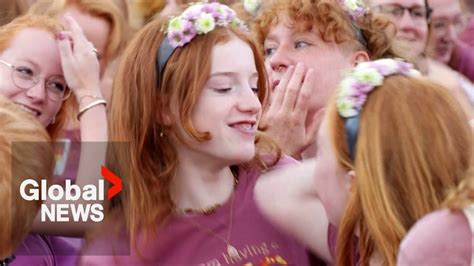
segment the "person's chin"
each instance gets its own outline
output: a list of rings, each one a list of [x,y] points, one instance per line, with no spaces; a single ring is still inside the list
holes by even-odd
[[[235,156],[235,160],[239,163],[237,164],[246,163],[252,160],[255,156],[255,149],[248,149],[244,148]]]
[[[444,64],[448,64],[450,60],[451,56],[450,53],[444,53],[439,55],[438,56],[438,61],[439,61]]]
[[[395,52],[400,56],[412,61],[416,60],[422,53],[424,49],[424,47],[420,47],[420,43],[416,41],[412,41],[404,39],[396,39],[395,45],[394,48]]]

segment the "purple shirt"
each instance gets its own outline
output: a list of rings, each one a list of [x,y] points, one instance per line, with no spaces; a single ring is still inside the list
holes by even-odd
[[[441,265],[470,265],[472,254],[472,233],[468,222],[463,212],[452,212],[449,210],[443,209],[427,215],[416,223],[402,241],[399,251],[397,265],[402,266],[428,265],[432,266]]]
[[[456,49],[453,53],[453,55],[449,63],[449,66],[460,73],[467,77],[472,82],[474,82],[474,19],[472,17],[461,36],[455,43]]]
[[[77,257],[83,241],[82,238],[56,237],[37,234],[29,234],[23,241],[20,246],[16,249],[14,253],[16,257],[14,261],[9,265],[16,266],[34,265],[37,266],[71,266],[76,265]]]
[[[159,230],[157,234],[150,237],[151,242],[139,248],[142,258],[136,253],[135,248],[130,249],[130,256],[82,256],[80,265],[110,265],[114,264],[123,265],[243,265],[250,263],[249,265],[264,265],[268,264],[279,265],[286,264],[304,266],[310,264],[304,247],[291,238],[281,233],[262,215],[256,205],[253,194],[257,178],[261,174],[259,170],[253,169],[240,169],[239,182],[234,193],[233,224],[230,234],[230,242],[239,252],[239,258],[234,260],[227,254],[225,239],[229,231],[229,219],[231,200],[220,207],[212,214],[188,216],[171,215],[165,224]],[[105,247],[112,255],[114,250],[123,250],[129,242],[124,238],[119,238],[108,233],[104,241],[104,235],[99,237],[99,241],[95,241],[84,251],[87,255],[102,249],[102,255]],[[291,162],[287,157],[278,166]]]

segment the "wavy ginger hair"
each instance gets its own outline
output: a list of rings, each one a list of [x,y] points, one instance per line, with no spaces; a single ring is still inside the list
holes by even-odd
[[[384,265],[395,265],[400,242],[413,224],[426,214],[439,208],[445,198],[447,190],[455,187],[466,176],[473,161],[473,138],[465,115],[448,90],[428,80],[398,76],[386,77],[383,84],[370,93],[360,116],[360,123],[355,156],[356,160],[352,161],[349,156],[343,119],[338,115],[334,101],[330,105],[328,112],[332,141],[339,163],[347,170],[355,170],[356,174],[345,210],[340,223],[337,244],[337,265],[351,265],[353,256],[353,237],[359,228],[358,248],[362,265],[369,265],[370,258],[377,252],[383,260]]]
[[[41,200],[35,201],[27,201],[22,198],[19,193],[21,182],[27,179],[33,179],[40,184],[41,178],[50,181],[53,175],[54,159],[53,149],[48,134],[36,118],[25,112],[17,105],[2,96],[0,100],[0,200],[5,207],[0,209],[0,217],[2,217],[0,224],[0,259],[3,259],[12,254],[30,230],[42,202]]]
[[[352,51],[361,50],[366,50],[371,59],[376,59],[386,57],[393,57],[394,53],[391,48],[392,40],[396,32],[396,26],[387,19],[381,16],[374,16],[370,11],[367,15],[360,17],[355,24],[336,0],[269,0],[263,2],[262,7],[257,16],[253,24],[253,28],[258,44],[263,45],[271,29],[287,16],[290,20],[290,26],[295,28],[298,32],[306,32],[314,29],[318,30],[323,40],[327,42],[334,42],[338,44],[349,44],[348,48]],[[365,46],[357,40],[355,25],[359,28],[367,43]]]
[[[197,132],[192,123],[192,113],[201,92],[209,77],[211,66],[211,53],[214,46],[227,42],[235,36],[249,45],[253,52],[258,76],[258,97],[263,104],[267,101],[268,88],[263,59],[250,35],[232,27],[219,27],[204,35],[197,36],[183,47],[177,48],[170,57],[161,75],[161,83],[157,84],[155,60],[161,43],[166,36],[161,30],[167,21],[161,19],[149,23],[138,33],[127,48],[117,74],[110,112],[110,131],[112,141],[130,141],[129,148],[114,152],[114,158],[110,160],[113,165],[113,160],[121,162],[117,171],[127,177],[126,185],[121,203],[125,215],[127,230],[133,242],[135,236],[138,231],[156,228],[172,210],[172,205],[169,189],[172,178],[176,175],[178,163],[177,153],[172,143],[184,141],[178,130],[181,124],[184,132],[196,141],[203,142],[211,138],[209,132]],[[260,134],[256,141],[257,154],[256,161],[262,163],[258,155],[262,150],[276,154],[274,163],[280,155],[278,149]],[[122,162],[130,162],[127,166]]]
[[[59,32],[63,30],[60,22],[52,18],[46,16],[32,15],[24,15],[26,16],[18,17],[11,22],[1,27],[0,28],[0,53],[9,47],[16,35],[23,30],[29,28],[33,28],[43,30],[51,34],[55,39]],[[64,127],[67,116],[66,106],[71,106],[76,99],[72,96],[63,103],[55,118],[55,123],[48,125],[47,130],[52,140],[55,140],[63,128]]]

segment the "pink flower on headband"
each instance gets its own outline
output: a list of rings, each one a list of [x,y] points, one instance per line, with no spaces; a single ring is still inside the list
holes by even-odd
[[[403,75],[411,77],[421,75],[418,71],[414,69],[412,64],[400,60],[390,59],[381,59],[379,60],[359,63],[350,73],[347,77],[342,80],[338,88],[336,102],[337,108],[340,115],[345,118],[353,117],[359,114],[367,99],[368,94],[377,87],[383,84],[384,78],[391,75]]]
[[[211,3],[197,3],[190,6],[179,16],[169,20],[167,31],[167,36],[171,46],[174,48],[183,46],[191,41],[195,37],[198,35],[205,34],[213,30],[218,26],[226,27],[230,25],[238,27],[242,30],[247,31],[248,30],[243,21],[237,18],[235,11],[225,5],[215,2]]]

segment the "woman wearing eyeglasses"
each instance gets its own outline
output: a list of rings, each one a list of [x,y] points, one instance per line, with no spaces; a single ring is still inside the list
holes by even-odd
[[[448,88],[457,99],[470,119],[474,119],[474,95],[470,96],[469,92],[473,85],[463,76],[448,67],[429,58],[424,54],[427,48],[428,38],[434,34],[433,27],[429,28],[432,18],[433,9],[428,4],[428,0],[369,0],[371,8],[375,11],[390,18],[398,28],[393,44],[393,48],[398,54],[403,56],[410,61],[415,63],[422,72],[432,80],[441,84]]]
[[[53,19],[46,17],[29,15],[16,19],[0,28],[0,93],[10,99],[28,113],[34,116],[47,130],[52,140],[55,140],[58,134],[62,129],[67,116],[66,107],[77,100],[79,107],[78,119],[81,127],[81,141],[86,142],[105,142],[107,138],[107,124],[105,110],[106,101],[102,99],[99,83],[99,63],[93,46],[84,36],[82,30],[71,17],[64,17],[72,31],[64,31],[60,23]],[[82,187],[91,183],[97,183],[98,170],[105,156],[105,149],[98,149],[86,144],[81,144],[82,151],[76,184]],[[12,265],[50,265],[55,264],[53,250],[48,250],[48,243],[42,235],[30,235],[20,248],[26,249],[28,253],[22,255],[52,255],[50,256],[26,256],[18,258]],[[90,227],[90,223],[56,223],[42,222],[38,216],[33,225],[32,232],[61,235],[81,235]]]

